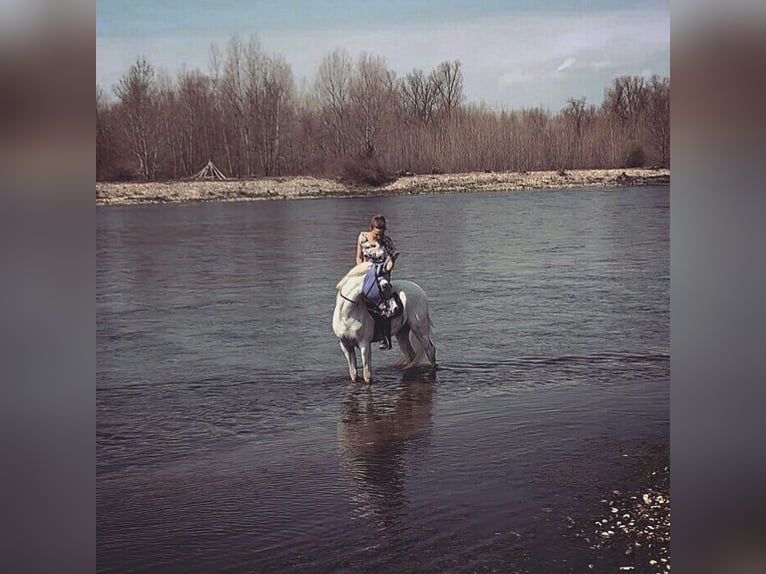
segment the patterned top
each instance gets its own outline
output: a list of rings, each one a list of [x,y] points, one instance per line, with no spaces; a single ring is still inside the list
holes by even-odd
[[[367,239],[367,231],[362,231],[358,238],[358,242],[361,246],[363,261],[370,261],[375,264],[383,263],[387,257],[392,256],[398,253],[391,238],[383,234],[379,241],[371,241]]]

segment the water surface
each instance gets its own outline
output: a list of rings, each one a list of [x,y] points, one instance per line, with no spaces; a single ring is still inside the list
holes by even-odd
[[[618,475],[624,459],[669,439],[669,264],[668,187],[507,192],[368,198],[98,208],[97,218],[97,561],[102,572],[445,571],[578,571],[597,560],[582,541],[563,536],[564,517],[585,513]],[[353,263],[355,237],[378,210],[389,218],[389,231],[402,253],[394,276],[416,280],[429,294],[440,369],[404,373],[394,367],[397,352],[373,350],[374,385],[348,385],[345,361],[330,328],[335,284]]]

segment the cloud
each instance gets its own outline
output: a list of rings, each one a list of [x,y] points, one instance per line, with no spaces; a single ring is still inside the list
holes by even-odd
[[[571,57],[568,57],[555,71],[559,73],[569,68],[576,63],[576,59]]]
[[[267,51],[282,54],[290,64],[297,82],[304,78],[311,81],[321,60],[335,48],[345,48],[354,60],[363,51],[384,57],[389,67],[402,76],[417,67],[428,71],[444,60],[460,59],[463,64],[466,97],[469,101],[508,102],[515,106],[544,104],[557,107],[569,97],[587,95],[589,99],[599,99],[610,78],[620,74],[639,74],[650,66],[661,74],[669,74],[669,11],[665,8],[645,8],[631,10],[600,12],[519,12],[458,22],[382,24],[375,28],[318,28],[313,30],[253,29]],[[108,89],[139,55],[145,55],[152,64],[174,73],[182,66],[207,70],[210,43],[215,43],[223,50],[233,30],[217,28],[209,36],[189,34],[180,29],[178,35],[147,38],[135,41],[131,38],[97,38],[97,82]],[[561,73],[574,67],[578,74]],[[556,93],[563,90],[575,91],[566,95]]]

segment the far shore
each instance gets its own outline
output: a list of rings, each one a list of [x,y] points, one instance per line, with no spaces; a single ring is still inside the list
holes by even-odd
[[[480,172],[449,174],[404,175],[383,186],[348,185],[333,179],[298,176],[251,179],[204,180],[188,180],[165,182],[96,183],[96,205],[132,205],[136,204],[274,200],[346,197],[372,197],[425,194],[595,187],[611,187],[665,185],[670,184],[670,170],[666,168],[638,168],[634,169],[617,169],[515,172]]]

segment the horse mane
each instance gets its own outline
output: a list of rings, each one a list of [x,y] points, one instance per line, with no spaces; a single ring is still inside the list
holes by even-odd
[[[371,266],[373,264],[370,262],[363,262],[358,264],[351,268],[345,276],[340,280],[336,286],[336,290],[341,290],[346,283],[350,280],[364,275]]]

